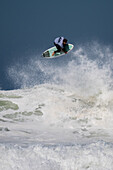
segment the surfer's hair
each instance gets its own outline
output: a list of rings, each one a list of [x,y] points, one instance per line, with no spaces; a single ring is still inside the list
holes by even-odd
[[[64,38],[63,42],[67,43],[68,40]]]

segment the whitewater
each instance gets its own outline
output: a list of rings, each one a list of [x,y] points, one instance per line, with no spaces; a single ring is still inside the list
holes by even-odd
[[[113,52],[111,47],[96,42],[92,42],[84,45],[75,46],[74,50],[68,54],[58,58],[52,59],[47,59],[40,57],[40,54],[32,56],[27,63],[16,63],[7,69],[7,74],[9,78],[15,85],[15,90],[0,90],[0,170],[88,170],[113,170]]]

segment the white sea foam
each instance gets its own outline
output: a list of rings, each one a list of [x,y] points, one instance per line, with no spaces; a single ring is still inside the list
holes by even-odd
[[[1,145],[0,148],[1,151],[0,154],[1,159],[0,160],[1,167],[0,168],[2,170],[9,170],[13,169],[26,170],[37,170],[35,169],[42,170],[59,170],[67,170],[90,169],[107,170],[111,170],[113,166],[113,151],[112,153],[113,146],[108,143],[107,143],[100,141],[100,142],[89,144],[84,145],[66,146],[42,146],[40,145],[30,146],[27,148],[23,147],[23,148],[16,145],[12,147],[13,146],[5,146]]]

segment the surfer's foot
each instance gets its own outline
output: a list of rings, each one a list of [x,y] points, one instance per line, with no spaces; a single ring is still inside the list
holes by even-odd
[[[54,56],[55,52],[54,53],[53,51],[52,56]]]

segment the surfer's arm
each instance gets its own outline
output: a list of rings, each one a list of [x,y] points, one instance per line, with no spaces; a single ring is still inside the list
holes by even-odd
[[[62,47],[61,49],[66,55],[67,53]]]
[[[64,48],[63,49],[60,45],[56,44],[55,45],[57,49],[58,50],[54,51],[54,54],[58,52],[62,52],[61,51],[65,53],[66,54],[67,53]]]

